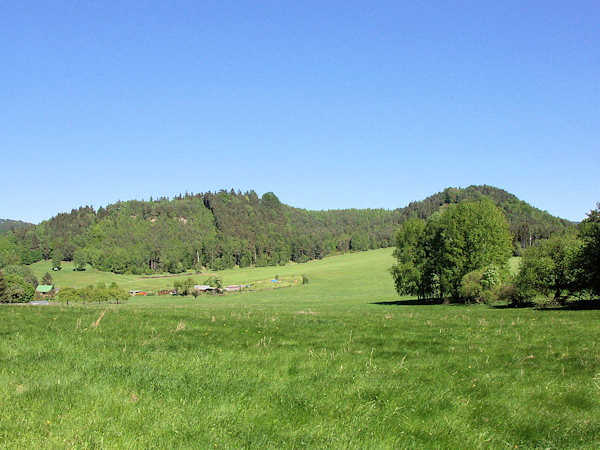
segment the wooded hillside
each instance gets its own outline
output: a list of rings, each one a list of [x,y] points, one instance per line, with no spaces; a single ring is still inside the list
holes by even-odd
[[[487,186],[472,186],[465,189],[449,188],[426,199],[395,210],[375,209],[357,209],[310,211],[282,204],[274,193],[267,193],[260,197],[254,192],[222,191],[145,201],[134,200],[112,204],[98,210],[85,206],[58,215],[36,226],[12,229],[0,238],[0,267],[10,264],[29,264],[42,259],[72,260],[82,268],[88,263],[100,270],[136,274],[164,271],[174,273],[204,267],[215,269],[254,265],[260,266],[285,264],[290,261],[303,262],[338,252],[366,250],[392,246],[394,233],[404,221],[412,217],[427,218],[447,204],[487,196],[505,213],[514,237],[515,251],[574,224],[540,211],[503,190]]]

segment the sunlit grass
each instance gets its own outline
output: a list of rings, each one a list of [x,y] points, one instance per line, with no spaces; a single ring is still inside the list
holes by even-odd
[[[126,305],[26,306],[0,306],[0,404],[0,446],[16,448],[48,447],[251,447],[459,448],[488,447],[597,448],[600,443],[600,312],[493,309],[483,306],[399,306],[387,268],[393,263],[390,249],[335,257],[302,265],[225,271],[221,274],[227,285],[307,273],[309,284],[261,292],[193,297],[134,297]]]

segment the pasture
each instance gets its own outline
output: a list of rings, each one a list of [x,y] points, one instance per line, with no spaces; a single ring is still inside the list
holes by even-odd
[[[574,311],[490,308],[485,306],[423,305],[397,296],[387,269],[392,263],[391,248],[333,257],[300,265],[220,271],[224,284],[237,284],[274,277],[299,277],[298,286],[264,291],[200,297],[134,297],[125,305],[24,306],[0,305],[0,446],[7,448],[39,447],[229,447],[238,448],[341,447],[366,448],[430,447],[441,448],[489,447],[598,448],[600,441],[600,311]],[[116,281],[127,289],[157,289],[165,279],[142,279],[132,276],[73,272],[67,268],[52,274],[58,286]],[[306,274],[311,282],[301,285],[301,274]]]

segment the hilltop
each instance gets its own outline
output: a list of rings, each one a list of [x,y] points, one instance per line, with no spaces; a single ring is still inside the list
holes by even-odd
[[[25,222],[18,220],[4,219],[0,219],[0,235],[7,233],[10,229],[27,228],[34,225],[33,224]]]
[[[0,266],[17,263],[27,264],[51,258],[75,262],[76,267],[84,268],[87,263],[100,270],[121,273],[141,274],[162,271],[173,273],[205,267],[218,270],[235,267],[284,265],[290,261],[303,262],[332,254],[389,247],[393,245],[393,237],[400,224],[411,217],[426,218],[446,205],[483,196],[489,197],[505,214],[514,235],[515,252],[574,224],[537,209],[504,190],[484,185],[465,188],[448,188],[425,199],[394,210],[376,209],[350,209],[315,211],[296,208],[281,203],[275,194],[267,193],[260,197],[254,192],[225,191],[194,194],[146,201],[132,200],[113,204],[97,209],[86,206],[58,215],[36,226],[13,229],[0,239]]]

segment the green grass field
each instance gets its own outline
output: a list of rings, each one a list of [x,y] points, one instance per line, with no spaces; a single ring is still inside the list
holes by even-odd
[[[0,447],[170,447],[287,448],[291,447],[414,448],[529,448],[596,448],[600,447],[600,311],[570,311],[519,309],[493,309],[483,306],[419,305],[396,296],[387,268],[392,264],[391,249],[338,256],[301,265],[231,270],[220,273],[226,285],[306,274],[309,284],[259,292],[193,297],[134,297],[125,305],[26,306],[0,305]],[[128,289],[163,287],[164,279],[139,280],[134,277],[89,272],[75,273],[66,266],[61,272],[52,274],[58,286],[116,281]],[[40,277],[45,271],[40,262],[36,268]]]

